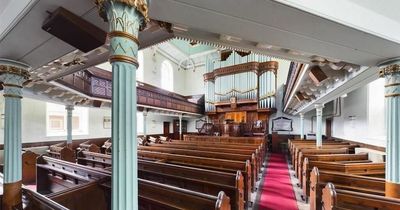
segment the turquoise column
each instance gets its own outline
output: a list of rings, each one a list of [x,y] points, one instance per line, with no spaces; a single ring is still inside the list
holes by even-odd
[[[304,138],[304,114],[302,113],[300,113],[300,134],[302,141]]]
[[[15,206],[22,207],[22,192],[21,188],[22,184],[22,156],[21,127],[21,110],[22,88],[23,83],[30,77],[28,72],[29,66],[20,62],[4,59],[0,59],[0,79],[3,83],[4,91],[3,95],[5,99],[4,138],[4,182],[3,186],[4,190],[3,205],[3,209],[10,210]]]
[[[400,198],[400,62],[396,63],[393,63],[381,69],[380,76],[385,78],[385,109],[386,131],[387,135],[386,158],[386,196],[396,198]]]
[[[112,140],[113,144],[112,161],[112,210],[138,209],[138,190],[137,167],[137,119],[136,114],[137,110],[136,87],[136,71],[138,66],[137,55],[139,42],[138,37],[139,28],[144,26],[147,19],[147,8],[146,1],[142,0],[97,0],[96,2],[99,8],[100,15],[104,20],[109,22],[110,53],[109,60],[112,65]]]
[[[143,112],[143,135],[145,140],[147,140],[147,113],[148,115],[147,109],[144,109]]]
[[[316,144],[317,148],[321,148],[322,146],[322,114],[324,106],[323,104],[315,104],[316,112]]]
[[[179,117],[179,140],[182,140],[182,114],[180,114]]]
[[[70,146],[72,145],[72,118],[74,107],[73,105],[66,105],[66,108],[65,106],[67,113],[67,145]]]

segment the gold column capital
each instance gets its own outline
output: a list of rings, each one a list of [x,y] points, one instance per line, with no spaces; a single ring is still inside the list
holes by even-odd
[[[380,68],[379,75],[380,77],[384,77],[388,75],[390,75],[396,73],[400,73],[400,64],[396,64],[398,63],[394,64],[393,64]]]
[[[105,6],[105,3],[108,2],[117,2],[125,4],[131,7],[134,7],[142,16],[144,21],[143,22],[143,26],[142,24],[141,28],[145,28],[145,26],[150,20],[148,16],[148,9],[146,0],[95,0],[95,4],[97,5],[99,12],[100,18],[101,16],[104,20],[104,21],[108,22]]]

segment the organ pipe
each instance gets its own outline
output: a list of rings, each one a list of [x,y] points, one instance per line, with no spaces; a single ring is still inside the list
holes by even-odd
[[[237,101],[244,100],[256,100],[258,105],[256,106],[260,109],[266,109],[275,108],[276,104],[275,94],[276,90],[276,69],[258,69],[254,70],[250,69],[246,71],[240,71],[237,73],[228,74],[224,73],[213,76],[209,81],[205,81],[205,99],[206,103],[205,107],[206,111],[216,111],[215,103],[222,102],[229,102],[231,97],[236,97]],[[233,51],[225,61],[218,60],[206,59],[206,72],[212,74],[217,69],[250,62],[258,62],[259,64],[271,61],[269,57],[252,53],[243,57]],[[270,68],[269,64],[263,66]]]

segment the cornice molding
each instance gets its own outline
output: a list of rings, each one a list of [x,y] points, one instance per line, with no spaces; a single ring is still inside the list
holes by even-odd
[[[217,77],[227,75],[235,74],[239,73],[252,71],[256,73],[258,75],[260,75],[268,71],[271,71],[276,75],[279,64],[277,61],[269,61],[265,62],[251,62],[235,65],[230,66],[216,69],[214,71],[207,73],[203,75],[205,81],[212,80],[213,80]]]

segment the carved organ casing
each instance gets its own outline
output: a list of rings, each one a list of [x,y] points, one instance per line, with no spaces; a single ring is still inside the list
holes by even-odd
[[[207,59],[206,64],[206,70],[208,72],[204,75],[205,87],[205,109],[206,113],[214,113],[218,112],[218,107],[228,105],[235,103],[235,109],[240,109],[241,104],[255,104],[255,109],[258,111],[263,111],[274,110],[276,107],[276,75],[278,67],[278,63],[263,55],[249,54],[243,57],[234,51],[224,60],[217,60]]]

